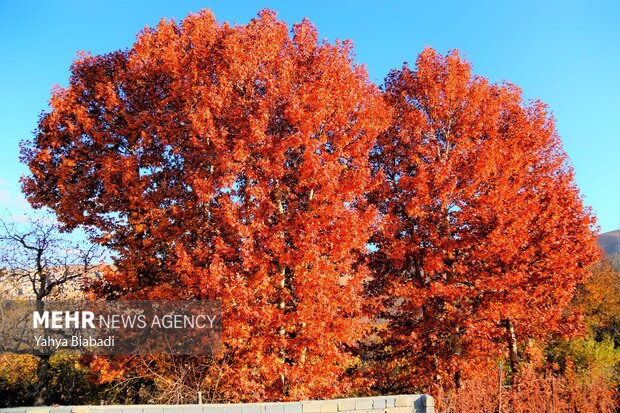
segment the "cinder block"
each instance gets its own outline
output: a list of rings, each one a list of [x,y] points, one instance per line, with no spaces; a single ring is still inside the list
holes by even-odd
[[[284,413],[284,407],[282,403],[266,403],[264,404],[265,408],[265,413]]]
[[[57,407],[50,407],[49,410],[50,413],[71,413],[72,411],[72,406],[59,406]]]
[[[337,413],[338,411],[338,403],[335,401],[325,401],[321,404],[320,413]]]
[[[355,400],[355,409],[359,411],[360,410],[369,410],[373,409],[373,400],[370,398],[358,398],[356,399]]]
[[[123,413],[123,406],[113,405],[115,406],[90,406],[88,412],[93,413]]]
[[[49,407],[29,407],[25,409],[26,413],[49,413]]]
[[[302,404],[298,402],[293,402],[291,403],[283,403],[284,409],[284,413],[302,413]]]
[[[183,407],[178,405],[171,405],[167,406],[162,406],[162,409],[163,413],[184,413],[183,411]],[[98,412],[101,413],[107,413],[105,412]]]
[[[150,406],[146,405],[142,407],[142,409],[143,413],[164,413],[164,407],[162,406],[156,405]]]
[[[199,405],[187,405],[183,406],[169,406],[172,408],[176,410],[177,409],[181,409],[181,413],[203,413],[203,407]],[[171,413],[167,407],[164,407],[164,413]],[[127,411],[123,413],[139,413],[134,411],[131,412]],[[176,411],[173,413],[177,413]]]
[[[395,399],[395,407],[409,407],[413,406],[413,400],[411,396],[396,396]]]
[[[395,407],[395,398],[393,397],[386,397],[386,406],[387,408],[391,408]]]
[[[125,413],[143,413],[143,410],[141,406],[123,406],[122,408],[122,412]],[[194,412],[197,413],[203,413],[201,412]]]
[[[353,411],[356,409],[356,405],[354,397],[349,399],[341,399],[337,401],[337,404],[338,412],[342,412]]]
[[[242,405],[240,404],[223,404],[216,408],[217,413],[242,413]],[[186,411],[183,413],[204,413],[201,408],[201,411],[199,412]],[[187,406],[186,409],[188,408]]]
[[[435,413],[434,404],[434,400],[431,396],[423,394],[418,397],[414,404],[415,409],[413,410],[417,413]]]
[[[264,413],[263,411],[263,407],[261,404],[253,403],[251,404],[242,404],[241,407],[241,413]]]
[[[434,407],[435,406],[435,402],[433,397],[429,395],[425,394],[421,396],[424,400],[424,403],[426,407],[430,406]]]
[[[377,409],[377,410],[381,409],[385,409],[386,405],[386,401],[385,398],[377,398],[373,399],[373,409]]]
[[[323,402],[324,401],[320,401],[312,400],[310,401],[303,401],[301,402],[302,408],[302,413],[320,413],[321,411],[321,406]]]

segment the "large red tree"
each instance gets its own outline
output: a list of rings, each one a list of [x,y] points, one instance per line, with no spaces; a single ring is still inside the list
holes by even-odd
[[[393,112],[393,120],[387,132],[381,135],[373,155],[373,164],[381,181],[380,188],[371,197],[382,213],[382,227],[373,240],[376,247],[373,258],[375,280],[371,294],[386,296],[384,317],[387,323],[383,343],[387,351],[386,386],[403,390],[429,385],[447,387],[457,386],[461,377],[480,370],[495,357],[507,354],[514,371],[517,367],[520,340],[545,337],[549,333],[566,333],[576,324],[566,319],[565,309],[578,283],[582,282],[597,255],[593,231],[594,219],[590,211],[584,207],[569,163],[546,106],[539,101],[523,102],[520,89],[510,84],[492,84],[484,78],[472,75],[471,66],[455,52],[443,57],[430,48],[420,54],[414,69],[407,67],[392,72],[386,80],[385,97]]]
[[[69,87],[54,90],[50,112],[43,115],[34,140],[23,147],[22,154],[32,173],[23,180],[23,189],[34,207],[50,207],[67,228],[85,227],[96,241],[116,251],[116,271],[108,275],[100,295],[129,298],[193,298],[222,300],[224,315],[224,354],[213,364],[220,397],[231,400],[297,399],[329,396],[346,392],[351,386],[344,373],[356,361],[347,349],[365,334],[365,324],[361,321],[362,281],[369,273],[357,258],[364,253],[376,215],[363,198],[372,180],[368,154],[386,122],[386,110],[377,88],[369,82],[363,68],[353,64],[350,44],[318,42],[316,29],[305,20],[291,30],[271,12],[263,12],[244,27],[218,23],[207,11],[187,17],[181,24],[164,20],[155,28],[144,29],[131,49],[98,56],[86,55],[74,62]]]

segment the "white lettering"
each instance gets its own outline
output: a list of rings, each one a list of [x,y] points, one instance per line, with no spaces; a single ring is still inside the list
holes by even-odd
[[[45,328],[49,328],[49,314],[47,311],[40,313],[36,311],[34,312],[33,313],[33,328],[36,328],[35,329],[41,325]]]

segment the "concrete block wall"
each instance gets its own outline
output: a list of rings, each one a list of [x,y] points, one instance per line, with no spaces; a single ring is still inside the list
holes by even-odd
[[[0,413],[434,413],[434,399],[429,395],[414,395],[379,396],[375,397],[301,401],[297,402],[233,404],[173,405],[126,405],[90,406],[32,407],[8,408],[0,409]]]

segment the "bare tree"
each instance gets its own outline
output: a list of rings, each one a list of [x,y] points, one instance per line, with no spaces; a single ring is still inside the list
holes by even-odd
[[[86,276],[97,264],[102,255],[97,245],[82,241],[71,241],[68,234],[63,234],[58,223],[46,218],[31,219],[26,222],[17,223],[0,218],[0,284],[11,289],[21,289],[17,294],[37,300],[37,309],[42,309],[44,300],[58,292],[62,292],[69,284],[77,285],[78,279]],[[49,355],[41,355],[39,359],[37,371],[38,380],[33,389],[35,405],[42,405],[46,403],[48,388]]]
[[[48,219],[32,219],[27,222],[18,224],[0,219],[0,264],[4,280],[30,288],[26,295],[39,301],[64,288],[66,284],[87,274],[96,266],[101,256],[98,246],[84,241],[80,242],[71,242],[66,235],[62,234],[58,224]]]

